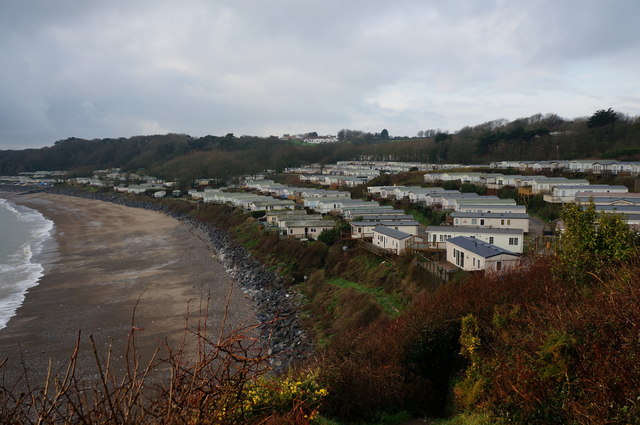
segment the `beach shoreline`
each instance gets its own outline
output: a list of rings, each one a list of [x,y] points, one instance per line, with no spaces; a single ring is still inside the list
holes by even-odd
[[[205,307],[209,332],[214,335],[257,323],[254,304],[225,270],[202,231],[160,212],[58,194],[40,193],[24,194],[4,193],[0,195],[14,203],[36,209],[55,223],[54,239],[36,261],[43,261],[45,272],[38,285],[28,291],[24,302],[5,329],[0,330],[0,361],[8,358],[2,372],[7,380],[16,379],[26,366],[35,382],[46,376],[49,359],[54,370],[61,370],[66,366],[80,332],[81,350],[80,369],[90,371],[95,365],[88,339],[90,334],[104,353],[111,347],[116,365],[126,350],[128,335],[135,329],[137,351],[143,363],[165,344],[175,347],[182,343],[188,315],[193,326],[201,309]],[[219,329],[224,321],[225,329]]]

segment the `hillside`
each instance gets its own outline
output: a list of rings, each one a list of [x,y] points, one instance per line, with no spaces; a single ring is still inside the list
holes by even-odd
[[[96,169],[118,167],[128,171],[144,169],[161,178],[180,181],[186,184],[197,178],[230,178],[236,175],[317,162],[328,163],[365,156],[369,158],[429,162],[487,163],[494,160],[523,160],[601,158],[640,160],[640,120],[609,110],[600,110],[588,118],[565,120],[553,114],[537,115],[512,121],[497,120],[470,127],[465,127],[454,133],[420,131],[421,137],[409,138],[383,138],[378,135],[347,130],[341,130],[341,142],[308,146],[281,140],[275,137],[264,138],[248,136],[236,137],[232,134],[196,138],[180,134],[139,136],[128,138],[87,140],[75,138],[62,140],[49,147],[16,151],[0,151],[0,174],[16,174],[20,172],[44,170],[68,170],[77,175],[85,175]]]
[[[639,423],[640,407],[636,399],[640,378],[636,364],[640,349],[638,338],[640,307],[638,243],[614,217],[594,236],[593,217],[569,210],[568,235],[557,256],[499,277],[476,274],[439,286],[430,285],[408,255],[389,262],[353,245],[334,240],[307,242],[278,237],[276,233],[264,230],[255,216],[227,206],[92,191],[76,194],[164,211],[186,220],[213,226],[232,237],[265,266],[284,277],[283,283],[304,295],[303,315],[316,343],[316,355],[286,375],[266,378],[264,360],[245,357],[241,335],[233,335],[212,353],[225,359],[223,372],[232,374],[217,377],[203,364],[184,364],[179,357],[175,359],[175,377],[161,388],[158,397],[148,400],[132,396],[144,382],[143,376],[119,386],[113,399],[97,391],[92,407],[83,404],[81,384],[75,383],[43,405],[60,406],[69,400],[88,409],[80,418],[118,418],[119,423],[186,423],[209,423],[374,424],[386,417],[388,425],[410,416],[453,417],[456,424],[544,423],[627,424]],[[41,408],[8,386],[0,399],[0,423],[10,423],[12,418]],[[120,418],[120,412],[133,407],[138,414]],[[54,423],[58,416],[51,411],[42,423]],[[185,422],[175,419],[178,411]]]

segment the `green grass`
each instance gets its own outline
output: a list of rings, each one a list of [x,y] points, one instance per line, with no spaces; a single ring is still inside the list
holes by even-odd
[[[362,261],[367,267],[369,269],[374,269],[384,262],[384,260],[380,257],[371,255],[367,255],[365,256],[361,256],[359,257]]]
[[[333,278],[328,280],[328,283],[343,288],[354,290],[359,293],[372,295],[386,314],[392,317],[396,317],[399,316],[403,308],[402,302],[396,297],[384,292],[383,288],[371,288],[358,283],[339,278]]]

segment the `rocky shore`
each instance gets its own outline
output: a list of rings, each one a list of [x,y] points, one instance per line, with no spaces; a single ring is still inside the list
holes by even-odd
[[[313,351],[313,342],[303,328],[299,314],[300,308],[300,295],[286,286],[283,278],[272,271],[268,270],[224,230],[197,220],[189,216],[179,213],[159,204],[112,193],[92,193],[70,188],[48,187],[29,188],[5,185],[0,186],[0,190],[27,193],[43,192],[103,201],[134,208],[141,208],[161,212],[189,224],[202,237],[206,240],[215,251],[224,267],[240,286],[251,298],[256,308],[257,318],[261,324],[262,338],[268,346],[272,366],[277,372],[281,372],[310,355]]]

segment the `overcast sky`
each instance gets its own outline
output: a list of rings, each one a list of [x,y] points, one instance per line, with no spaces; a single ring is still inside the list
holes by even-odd
[[[185,0],[181,1],[147,0],[1,0],[0,9],[0,149],[38,147],[72,136],[85,138],[126,137],[143,134],[186,133],[194,136],[244,134],[267,136],[316,131],[320,134],[335,134],[342,128],[378,132],[387,127],[392,136],[414,135],[421,129],[455,130],[499,118],[513,119],[540,113],[556,113],[565,118],[584,116],[609,107],[632,116],[640,115],[640,2],[636,0],[495,0],[428,1],[350,0]]]

